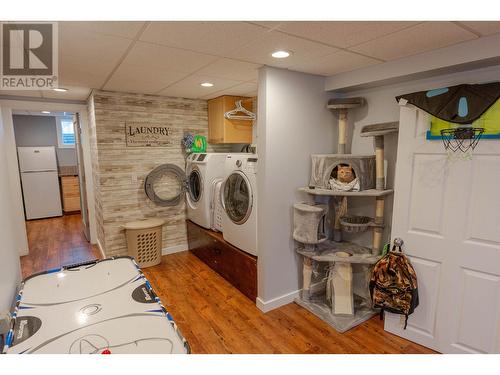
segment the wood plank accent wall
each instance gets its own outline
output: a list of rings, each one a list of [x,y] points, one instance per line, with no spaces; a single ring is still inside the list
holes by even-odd
[[[157,207],[146,196],[143,188],[146,175],[160,164],[173,163],[185,169],[185,155],[181,142],[183,135],[187,132],[208,136],[208,121],[207,102],[202,100],[102,91],[95,90],[89,98],[89,112],[91,135],[92,165],[95,184],[97,233],[99,241],[107,257],[127,254],[125,237],[121,227],[125,222],[154,217],[162,218],[167,221],[163,228],[163,249],[172,247],[185,245],[187,250],[186,218],[184,202],[177,207]],[[125,122],[144,122],[171,127],[172,141],[168,147],[126,147],[125,138]],[[235,149],[230,145],[208,145],[208,152],[230,152]]]

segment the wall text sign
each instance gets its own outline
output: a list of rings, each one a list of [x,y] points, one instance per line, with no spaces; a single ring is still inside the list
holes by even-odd
[[[144,123],[128,122],[125,124],[126,142],[126,147],[165,147],[171,144],[172,131],[170,127],[154,124]]]

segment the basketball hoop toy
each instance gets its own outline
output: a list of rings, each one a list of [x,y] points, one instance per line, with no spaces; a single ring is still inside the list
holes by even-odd
[[[463,127],[456,127],[458,128],[441,129],[441,138],[449,159],[455,159],[458,151],[462,153],[462,157],[458,156],[458,159],[470,159],[473,151],[479,142],[484,132],[485,128]]]

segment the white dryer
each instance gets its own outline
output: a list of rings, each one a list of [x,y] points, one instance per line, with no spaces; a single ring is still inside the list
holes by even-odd
[[[187,218],[193,222],[205,228],[210,229],[213,223],[213,214],[212,210],[213,206],[212,199],[214,190],[213,185],[214,181],[224,177],[224,166],[227,153],[197,153],[189,155],[186,165],[187,187],[186,201],[187,211]]]
[[[253,255],[257,255],[257,165],[258,157],[254,154],[243,154],[228,154],[225,163],[225,168],[226,176],[222,188],[222,200],[225,213],[222,222],[224,230],[223,233],[223,238],[228,242],[242,250]]]

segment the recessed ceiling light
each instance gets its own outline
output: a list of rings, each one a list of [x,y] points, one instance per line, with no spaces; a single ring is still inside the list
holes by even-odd
[[[60,92],[66,92],[69,90],[65,88],[54,88],[53,91]]]
[[[213,87],[214,85],[213,83],[209,82],[204,82],[200,84],[201,86],[206,87]]]
[[[41,111],[41,113],[45,114],[49,114],[52,112],[48,111]]]
[[[279,50],[272,53],[271,56],[275,58],[280,59],[289,57],[291,53],[288,51],[283,50]]]

